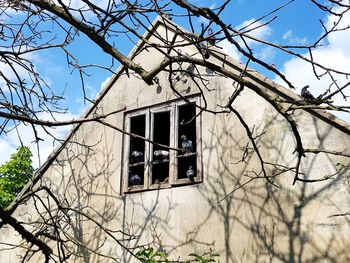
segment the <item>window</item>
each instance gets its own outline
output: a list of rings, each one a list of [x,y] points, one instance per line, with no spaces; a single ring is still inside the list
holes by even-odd
[[[182,101],[176,101],[160,106],[156,106],[128,113],[125,116],[125,130],[134,135],[125,135],[124,148],[123,176],[124,182],[124,191],[129,192],[151,189],[166,188],[179,185],[195,183],[201,181],[199,141],[200,135],[200,117],[197,116],[198,112],[199,98],[190,98],[188,102]]]

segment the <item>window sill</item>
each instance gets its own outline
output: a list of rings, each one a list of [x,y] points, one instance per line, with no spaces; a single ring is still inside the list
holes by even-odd
[[[127,187],[129,188],[124,191],[124,194],[138,193],[143,192],[158,190],[176,188],[179,186],[184,186],[197,185],[203,182],[198,178],[193,178],[195,179],[191,181],[191,180],[187,178],[182,178],[184,179],[177,179],[175,183],[172,184],[166,183],[152,184],[149,188],[145,188],[142,186],[137,186]]]
[[[155,160],[151,162],[153,166],[155,164],[165,163],[169,163],[169,159],[164,159],[166,160]]]
[[[198,177],[194,177],[192,180],[188,178],[184,178],[178,179],[172,184],[173,186],[188,185],[201,183],[203,181]]]

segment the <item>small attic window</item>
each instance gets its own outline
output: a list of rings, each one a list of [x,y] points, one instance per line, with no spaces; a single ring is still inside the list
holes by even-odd
[[[169,188],[178,185],[186,185],[200,182],[201,180],[199,145],[200,140],[199,136],[200,120],[198,113],[199,98],[190,98],[188,102],[182,101],[176,101],[168,103],[164,105],[152,107],[126,114],[125,119],[125,129],[131,135],[126,135],[124,147],[123,177],[124,181],[124,191],[129,192],[152,189]]]

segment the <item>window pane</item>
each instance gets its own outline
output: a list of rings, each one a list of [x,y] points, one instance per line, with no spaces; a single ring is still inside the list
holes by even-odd
[[[152,184],[167,183],[168,183],[169,178],[169,161],[160,162],[158,161],[154,161],[152,167],[153,167],[152,172]]]
[[[196,152],[196,117],[195,119],[196,113],[196,108],[194,103],[190,103],[192,104],[186,104],[181,106],[180,105],[178,109],[179,115],[178,122],[178,144],[180,149],[183,141],[181,138],[183,135],[187,137],[186,138],[192,142],[192,152]]]
[[[177,161],[177,179],[183,179],[188,178],[192,181],[196,176],[196,172],[197,168],[196,166],[197,160],[196,147],[196,108],[194,103],[186,104],[178,107],[178,148],[182,148],[182,152],[178,152]]]
[[[169,176],[169,149],[164,147],[159,146],[154,144],[153,147],[152,175],[152,184],[165,182]],[[164,112],[154,113],[153,126],[153,141],[157,143],[169,146],[170,140],[170,114],[169,110]]]
[[[128,186],[139,185],[143,185],[144,181],[144,169],[145,147],[145,141],[139,138],[136,138],[132,136],[130,138],[129,161]],[[133,117],[130,118],[130,133],[145,137],[146,121],[146,116],[145,114]]]
[[[153,138],[154,142],[168,146],[169,146],[170,136],[170,113],[171,112],[167,111],[165,112],[155,113],[154,116]],[[166,148],[155,145],[154,146],[154,150],[169,150]]]
[[[189,156],[183,155],[178,157],[178,179],[183,179],[187,178],[191,180],[193,180],[194,177],[196,177],[196,155],[191,155]],[[193,170],[193,173],[190,171]]]

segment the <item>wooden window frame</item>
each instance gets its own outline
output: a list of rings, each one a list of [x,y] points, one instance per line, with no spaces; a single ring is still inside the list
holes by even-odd
[[[131,135],[124,135],[123,148],[122,184],[124,193],[129,193],[150,190],[168,188],[184,185],[189,185],[202,182],[202,166],[201,143],[201,117],[200,110],[201,100],[199,96],[187,98],[187,101],[181,100],[177,100],[154,106],[125,113],[124,120],[124,130],[130,133],[131,125],[131,118],[136,116],[145,115],[145,138],[152,140],[154,132],[154,114],[164,112],[170,111],[170,130],[169,147],[181,149],[181,145],[178,145],[179,139],[179,109],[180,107],[189,103],[193,103],[196,105],[195,109],[196,119],[195,117],[196,152],[183,156],[174,150],[169,150],[169,174],[167,182],[153,183],[152,185],[152,180],[153,162],[153,152],[154,144],[153,144],[145,140],[144,155],[144,174],[143,176],[144,180],[143,185],[139,185],[129,186],[129,173],[130,147]],[[196,156],[196,176],[191,180],[188,178],[178,178],[178,166],[179,158],[186,158],[192,156]]]

